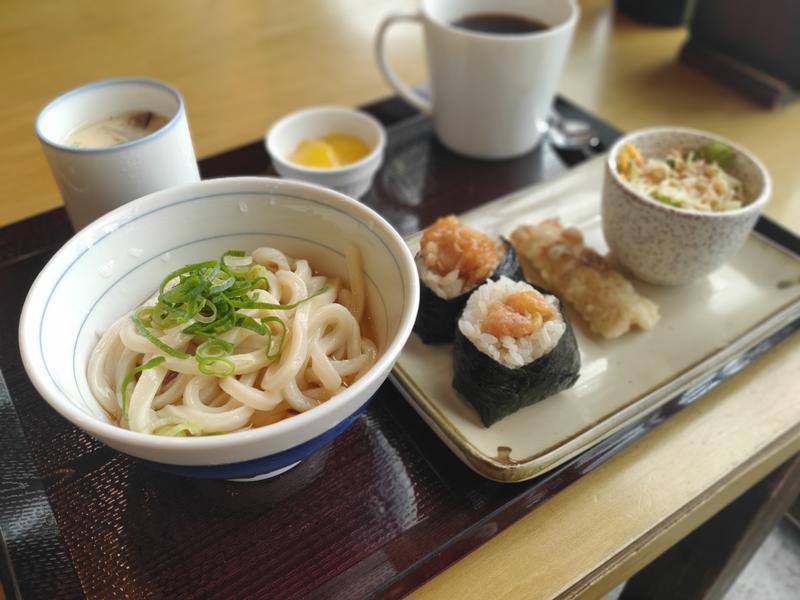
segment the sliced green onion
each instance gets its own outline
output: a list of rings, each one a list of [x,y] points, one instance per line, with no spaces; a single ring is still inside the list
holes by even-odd
[[[203,268],[212,268],[217,266],[217,261],[206,261],[206,262],[191,264],[176,270],[169,274],[163,279],[159,289],[159,294],[163,294],[167,284],[175,278],[183,274],[193,272]]]
[[[247,300],[229,299],[230,304],[235,308],[254,309],[281,310],[291,310],[308,301],[320,295],[330,289],[330,286],[325,286],[317,292],[295,303],[286,305],[261,302],[256,301],[251,298],[247,298]]]
[[[238,256],[228,255],[225,261],[225,265],[230,268],[242,270],[243,271],[245,267],[250,267],[253,261],[251,256],[242,253],[242,256]]]
[[[227,265],[226,258],[228,257],[241,258],[246,256],[246,252],[239,250],[230,250],[224,253],[223,253],[219,260],[219,264],[221,269],[225,272],[237,278],[238,279],[242,277],[244,273],[237,272]]]
[[[257,264],[250,268],[250,270],[246,273],[245,278],[250,280],[254,283],[254,288],[258,288],[258,286],[262,281],[264,284],[264,289],[269,291],[270,287],[267,277],[268,271],[263,265]]]
[[[274,316],[261,318],[261,322],[265,324],[271,322],[279,323],[281,330],[281,335],[277,350],[271,354],[270,351],[272,344],[272,333],[268,327],[269,337],[265,351],[267,359],[273,360],[279,357],[285,342],[287,332],[287,328],[285,322],[279,318]]]
[[[123,379],[121,386],[122,406],[121,405],[122,418],[127,418],[127,407],[128,403],[127,394],[127,389],[133,378],[136,374],[142,371],[156,367],[165,362],[166,358],[162,356],[158,356],[145,363],[130,370]]]
[[[268,273],[266,267],[260,264],[253,264],[249,270],[246,274],[246,278],[251,279],[255,279],[261,277],[266,277]]]
[[[220,296],[221,297],[212,299],[216,307],[217,313],[216,319],[210,323],[194,323],[183,330],[183,333],[194,335],[200,335],[208,337],[222,334],[235,327],[235,312],[226,297]]]
[[[209,299],[204,299],[202,308],[194,314],[194,319],[199,322],[206,324],[211,323],[216,320],[218,311],[216,305]]]
[[[211,338],[197,347],[195,356],[200,372],[207,375],[212,375],[222,377],[232,375],[235,369],[233,362],[225,358],[233,353],[234,347],[232,343],[216,338]]]
[[[152,310],[152,316],[150,322],[161,329],[168,329],[174,321],[174,310],[161,302],[158,302]],[[148,324],[144,319],[143,323]]]
[[[168,425],[160,428],[152,432],[157,435],[179,437],[185,437],[189,435],[194,436],[198,436],[203,435],[202,430],[198,427],[190,423],[178,423],[180,424]]]
[[[206,267],[199,269],[199,273],[200,273],[202,277],[211,283],[222,273],[220,266],[216,264],[212,267]]]
[[[199,275],[190,275],[169,290],[159,295],[159,301],[168,304],[175,304],[188,302],[202,296],[208,286],[207,282]]]
[[[201,373],[222,377],[235,372],[234,362],[227,358],[235,351],[233,345],[217,337],[238,326],[267,338],[265,353],[268,359],[273,360],[280,356],[287,336],[287,325],[282,319],[272,316],[259,319],[236,311],[242,309],[271,310],[275,311],[290,310],[327,291],[326,287],[298,302],[286,305],[258,301],[258,289],[270,290],[269,271],[265,266],[254,263],[252,257],[241,250],[231,250],[222,254],[219,260],[191,264],[172,272],[160,283],[158,301],[155,306],[141,309],[131,317],[139,333],[166,355],[184,360],[193,357],[164,343],[149,327],[165,330],[189,323],[181,330],[184,334],[203,337],[194,355]],[[273,321],[281,331],[272,326]]]
[[[224,377],[235,374],[235,367],[232,361],[226,358],[220,357],[210,357],[208,358],[198,359],[198,368],[201,373],[212,376],[220,377]]]
[[[268,328],[251,317],[240,313],[236,313],[235,322],[235,326],[250,330],[260,335],[265,335],[269,332]]]
[[[137,309],[134,314],[145,324],[148,326],[151,324],[152,318],[154,314],[154,307],[142,307]]]
[[[219,358],[231,355],[234,349],[234,344],[217,338],[211,338],[198,346],[195,353],[195,358],[199,361],[211,358]]]
[[[169,306],[161,302],[157,304],[153,311],[152,324],[163,330],[185,323],[194,317],[200,310],[204,303],[204,298],[198,298],[189,302]]]
[[[209,294],[214,295],[225,291],[235,284],[236,279],[233,275],[224,272],[220,272],[209,281],[209,286],[208,290]]]
[[[244,295],[256,288],[256,281],[247,279],[239,279],[227,290],[226,297],[231,298],[235,298]]]
[[[190,358],[190,355],[179,351],[165,343],[151,333],[138,315],[139,311],[137,311],[131,318],[139,333],[159,349],[175,358],[182,359],[186,359]]]

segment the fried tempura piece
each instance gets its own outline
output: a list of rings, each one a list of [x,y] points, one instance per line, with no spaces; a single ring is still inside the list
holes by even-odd
[[[612,269],[606,260],[594,250],[584,245],[582,233],[574,228],[563,228],[558,219],[548,219],[537,225],[521,225],[511,233],[511,240],[517,252],[529,261],[536,269],[544,284],[573,306],[594,332],[607,339],[617,338],[636,326],[645,330],[652,328],[659,319],[658,306],[650,300],[639,295],[628,280],[618,272]]]

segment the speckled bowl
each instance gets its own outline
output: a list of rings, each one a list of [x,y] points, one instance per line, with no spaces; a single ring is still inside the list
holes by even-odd
[[[670,127],[663,127],[636,131],[620,139],[612,148],[607,159],[602,199],[603,231],[609,247],[617,260],[639,278],[650,283],[669,285],[684,284],[710,273],[732,258],[744,243],[771,194],[770,176],[762,163],[744,148],[719,136],[698,130]],[[633,190],[617,173],[616,158],[623,145],[629,141],[646,157],[663,157],[672,149],[688,151],[709,142],[723,142],[735,150],[737,157],[731,173],[742,181],[747,202],[741,209],[713,213],[677,208],[661,203]]]

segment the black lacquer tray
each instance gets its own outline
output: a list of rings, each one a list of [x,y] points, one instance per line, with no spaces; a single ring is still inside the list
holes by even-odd
[[[691,401],[795,331],[795,321],[739,358],[738,368],[712,374],[700,387],[674,398],[654,412],[542,477],[515,485],[487,481],[464,466],[413,411],[390,382],[384,384],[365,413],[334,442],[291,471],[272,480],[248,484],[178,478],[156,472],[100,444],[62,419],[38,396],[22,368],[17,341],[17,325],[24,296],[37,273],[72,232],[62,208],[0,229],[0,365],[4,379],[0,379],[0,532],[0,575],[9,597],[38,598],[233,598],[324,598],[399,597],[421,584],[649,431]],[[546,144],[520,159],[494,162],[473,161],[450,153],[435,140],[430,121],[395,98],[366,106],[388,129],[387,159],[364,202],[384,215],[404,235],[414,233],[442,214],[459,213],[534,183],[553,179],[590,156],[593,152],[559,152]],[[203,177],[273,174],[261,140],[200,162]],[[607,148],[619,132],[561,98],[556,108],[565,115],[590,122],[601,142],[597,151]],[[757,225],[760,233],[794,252],[800,252],[799,239],[765,218]]]

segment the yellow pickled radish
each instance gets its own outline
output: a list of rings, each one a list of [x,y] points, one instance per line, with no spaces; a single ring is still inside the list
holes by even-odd
[[[293,153],[289,156],[289,160],[304,166],[322,168],[339,166],[339,161],[332,147],[323,141],[319,140],[307,140],[300,143]]]
[[[349,164],[360,160],[369,154],[370,147],[359,138],[345,134],[333,133],[319,139],[305,140],[299,144],[293,153],[288,156],[289,160],[304,166],[318,168],[330,168]]]
[[[370,150],[369,146],[360,139],[350,135],[334,133],[324,137],[323,140],[332,147],[341,164],[349,164],[360,160],[369,154]]]

